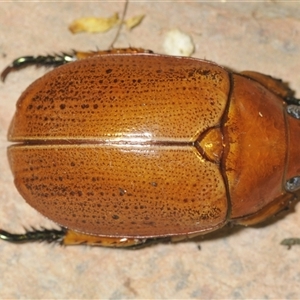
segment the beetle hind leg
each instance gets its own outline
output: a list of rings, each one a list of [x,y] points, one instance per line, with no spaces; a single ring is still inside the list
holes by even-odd
[[[0,229],[0,239],[8,242],[22,244],[20,243],[39,242],[58,243],[64,246],[75,245],[79,245],[98,246],[115,248],[138,249],[162,242],[166,243],[171,241],[171,237],[155,238],[127,238],[107,237],[103,237],[85,234],[62,228],[58,230],[54,229],[34,229],[34,228],[30,230],[26,230],[26,232],[21,234],[14,234]]]
[[[154,53],[150,50],[146,50],[141,48],[127,48],[121,49],[115,48],[117,49],[113,49],[102,51],[92,51],[86,52],[74,51],[70,53],[64,53],[52,55],[40,56],[26,56],[20,57],[14,60],[9,66],[4,69],[0,75],[2,82],[4,82],[8,74],[13,71],[17,71],[26,67],[34,65],[35,66],[57,67],[64,64],[78,60],[85,59],[89,57],[97,56],[107,54],[124,54],[128,53],[132,54],[141,53]]]
[[[10,72],[19,70],[32,65],[39,66],[56,67],[61,65],[76,60],[74,59],[75,52],[71,54],[65,53],[53,55],[39,56],[26,56],[20,57],[16,59],[8,66],[3,70],[0,76],[1,76],[1,80],[4,82],[6,77]]]
[[[92,235],[81,233],[71,230],[67,230],[65,235],[61,243],[63,245],[83,245],[108,247],[116,248],[137,249],[143,248],[148,246],[162,242],[167,242],[171,241],[171,237],[159,238],[132,238],[110,237],[104,237]]]
[[[44,241],[50,243],[55,242],[59,242],[60,244],[62,240],[66,233],[66,229],[62,228],[60,230],[52,229],[50,230],[48,229],[43,228],[39,230],[38,229],[26,230],[26,232],[22,234],[13,234],[3,230],[0,230],[0,239],[3,240],[14,243],[23,243],[39,241],[42,242]]]

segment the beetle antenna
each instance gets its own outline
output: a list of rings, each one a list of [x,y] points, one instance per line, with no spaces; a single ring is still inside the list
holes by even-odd
[[[128,6],[129,2],[129,0],[126,0],[125,3],[122,16],[121,21],[120,23],[116,34],[115,37],[110,46],[109,49],[113,49],[114,48],[114,44],[118,38],[124,22]]]
[[[32,229],[30,230],[25,230],[27,231],[23,234],[12,234],[6,231],[2,230],[0,230],[0,239],[10,242],[15,243],[20,243],[35,242],[37,241],[42,242],[44,241],[49,243],[56,242],[61,243],[61,242],[64,237],[66,233],[66,229],[62,228],[60,230],[52,229],[47,229],[43,228],[39,230],[32,227]]]

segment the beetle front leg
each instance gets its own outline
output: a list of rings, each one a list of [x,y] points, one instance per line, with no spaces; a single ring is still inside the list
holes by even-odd
[[[154,53],[150,50],[146,50],[141,48],[121,48],[119,49],[113,49],[102,51],[92,51],[86,52],[74,51],[70,53],[64,53],[52,55],[40,56],[26,56],[20,57],[16,59],[7,67],[3,70],[0,76],[2,81],[4,82],[8,74],[13,71],[17,71],[28,66],[36,65],[35,66],[57,67],[64,64],[91,57],[96,56],[108,54],[125,54],[148,53]]]

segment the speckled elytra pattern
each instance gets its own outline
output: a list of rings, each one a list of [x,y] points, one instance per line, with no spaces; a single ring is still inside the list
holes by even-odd
[[[106,139],[123,138],[131,140],[137,138],[154,140],[191,141],[207,128],[218,125],[225,108],[229,87],[228,76],[223,68],[213,65],[205,64],[201,61],[192,59],[179,59],[152,55],[108,55],[80,61],[60,67],[45,75],[30,86],[23,94],[18,103],[18,111],[14,121],[10,136],[10,140],[55,139]],[[145,56],[150,60],[145,67]]]
[[[209,232],[222,226],[232,218],[248,220],[246,215],[254,215],[250,222],[261,220],[281,209],[293,196],[283,194],[282,185],[287,149],[286,126],[281,98],[250,78],[251,72],[245,76],[230,73],[223,68],[209,62],[188,58],[180,58],[149,54],[129,55],[104,55],[86,59],[57,68],[36,81],[23,93],[17,104],[17,110],[10,128],[9,139],[24,144],[10,147],[8,153],[17,188],[29,204],[46,216],[63,226],[77,231],[96,235],[122,237],[149,237]],[[276,85],[276,81],[263,77],[266,81]],[[272,127],[272,138],[268,133]]]

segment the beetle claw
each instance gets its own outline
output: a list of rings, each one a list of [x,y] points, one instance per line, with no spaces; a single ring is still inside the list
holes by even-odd
[[[1,77],[1,81],[4,82],[7,75],[13,70],[15,69],[10,65],[9,66],[5,68],[2,72],[0,76]]]

